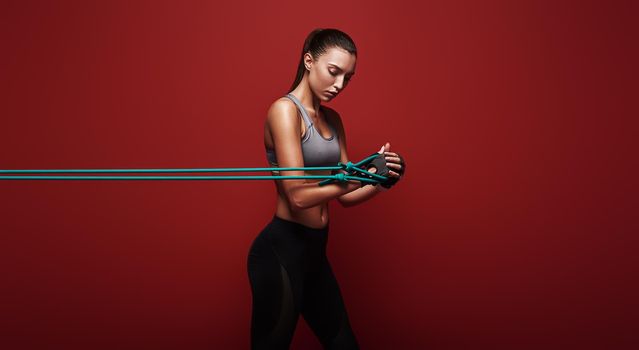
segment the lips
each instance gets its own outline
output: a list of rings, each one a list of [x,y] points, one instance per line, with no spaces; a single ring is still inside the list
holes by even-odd
[[[328,93],[333,97],[337,96],[337,93],[332,93],[334,92],[327,91],[327,93]]]

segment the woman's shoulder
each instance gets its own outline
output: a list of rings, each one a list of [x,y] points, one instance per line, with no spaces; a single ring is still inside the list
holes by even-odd
[[[269,108],[269,110],[274,109],[280,109],[284,108],[284,109],[292,107],[293,107],[294,110],[296,107],[295,103],[289,98],[285,96],[282,96],[273,101]]]
[[[293,101],[286,97],[282,96],[274,101],[269,107],[267,113],[267,121],[272,124],[273,123],[298,123],[299,119],[297,116],[297,108]]]

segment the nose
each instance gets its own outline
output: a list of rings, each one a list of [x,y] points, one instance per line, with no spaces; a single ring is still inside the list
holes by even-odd
[[[342,78],[338,78],[335,83],[334,86],[335,90],[339,93],[342,89],[344,84],[344,79]]]

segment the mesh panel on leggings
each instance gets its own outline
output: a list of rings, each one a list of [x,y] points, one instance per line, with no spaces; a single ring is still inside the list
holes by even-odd
[[[283,265],[280,263],[282,293],[281,300],[281,307],[277,322],[270,335],[271,339],[275,340],[280,339],[287,339],[291,337],[294,330],[297,319],[295,311],[294,298],[290,280],[287,272]]]

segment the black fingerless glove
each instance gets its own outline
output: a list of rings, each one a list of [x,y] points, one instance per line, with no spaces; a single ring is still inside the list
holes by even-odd
[[[379,184],[383,187],[389,189],[395,184],[396,184],[403,175],[405,171],[406,166],[403,157],[397,153],[398,158],[400,158],[400,162],[401,168],[398,170],[392,169],[400,175],[400,177],[392,177],[389,175],[390,169],[387,167],[384,153],[379,155],[366,165],[366,171],[373,167],[377,168],[376,169],[376,174],[388,177],[386,181]]]

